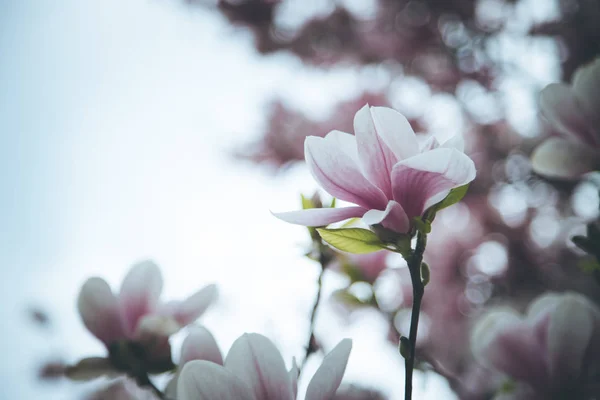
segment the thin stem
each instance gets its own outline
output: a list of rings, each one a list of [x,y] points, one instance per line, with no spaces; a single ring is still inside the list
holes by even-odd
[[[323,246],[319,246],[319,256],[320,270],[317,282],[317,293],[310,317],[310,326],[309,330],[310,334],[301,368],[303,369],[310,355],[317,351],[318,347],[316,342],[315,331],[316,314],[320,303],[322,292],[322,285],[324,273],[330,258],[326,254],[327,249],[324,249]]]
[[[414,368],[419,317],[422,299],[424,292],[424,286],[421,277],[421,266],[426,245],[427,239],[426,234],[419,232],[417,235],[417,241],[415,249],[412,253],[408,264],[413,288],[413,299],[409,339],[410,347],[408,355],[405,359],[405,400],[412,400],[412,381]]]

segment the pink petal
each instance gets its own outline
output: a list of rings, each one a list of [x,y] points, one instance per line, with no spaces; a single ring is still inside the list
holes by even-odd
[[[212,362],[200,360],[194,360],[189,362],[184,366],[179,378],[177,388],[178,400],[263,400],[255,398],[249,387],[241,380],[225,368]]]
[[[371,107],[371,113],[378,135],[387,145],[395,155],[398,160],[407,159],[419,153],[419,145],[415,134],[408,120],[400,113],[394,109],[383,107]]]
[[[573,82],[573,90],[578,101],[581,106],[583,111],[593,128],[595,134],[592,138],[595,145],[600,146],[600,68],[600,59],[596,59],[595,61],[578,69],[575,74]]]
[[[186,326],[198,319],[218,297],[218,291],[216,285],[210,284],[200,290],[181,302],[171,302],[167,308],[167,313],[173,317],[180,325],[182,327]]]
[[[586,300],[579,295],[563,295],[556,307],[551,313],[548,328],[548,345],[549,367],[552,380],[560,381],[573,381],[579,378],[583,367],[584,359],[589,347],[594,331],[594,316],[591,309]]]
[[[112,292],[108,284],[101,278],[94,277],[87,280],[82,287],[78,299],[78,310],[87,329],[108,346],[113,342],[126,337],[120,316],[117,298]]]
[[[131,335],[135,332],[138,323],[141,317],[154,311],[157,305],[162,289],[163,282],[160,270],[152,261],[143,261],[133,266],[125,278],[122,284],[119,296],[120,305],[127,331]]]
[[[533,170],[537,173],[544,176],[552,178],[569,179],[578,179],[584,174],[592,171],[600,167],[600,152],[596,151],[592,148],[581,143],[554,137],[545,141],[534,150],[531,157]]]
[[[568,85],[560,83],[555,83],[549,85],[540,92],[540,110],[543,115],[553,127],[563,134],[571,136],[588,145],[597,145],[594,131],[591,125],[592,121],[584,114],[572,88]]]
[[[209,361],[223,366],[223,359],[215,339],[211,333],[204,327],[194,327],[182,343],[181,351],[180,366],[192,360],[204,360]]]
[[[362,216],[363,221],[370,226],[380,224],[386,228],[399,233],[405,233],[409,231],[410,227],[410,222],[404,210],[400,204],[394,200],[390,200],[387,205],[385,211],[375,210],[370,210]]]
[[[308,386],[306,394],[306,400],[328,400],[333,397],[341,382],[346,368],[353,342],[349,339],[344,339],[329,353],[325,357],[321,365],[315,373]]]
[[[225,360],[225,367],[235,375],[245,382],[254,394],[255,398],[262,400],[293,400],[292,384],[281,355],[272,342],[267,338],[258,334],[244,334],[234,342]]]
[[[443,148],[438,148],[401,161],[395,165],[392,174],[392,183],[394,191],[394,200],[401,204],[410,220],[416,216],[420,216],[427,208],[442,200],[448,194],[449,190],[471,182],[475,178],[476,172],[475,165],[469,157],[455,149]]]
[[[389,198],[391,197],[391,183],[390,179],[391,171],[398,159],[383,140],[378,134],[369,106],[366,105],[356,113],[354,120],[354,126],[357,148],[360,149],[358,155],[366,177],[378,187],[382,190],[385,195]]]
[[[309,209],[289,212],[277,213],[273,213],[274,216],[286,222],[300,225],[317,227],[320,226],[324,226],[347,219],[357,217],[362,217],[367,210],[361,207],[345,207],[343,208],[329,208]]]
[[[383,192],[364,177],[357,164],[353,154],[346,150],[348,141],[354,138],[350,135],[337,131],[332,131],[324,138],[310,136],[305,139],[305,156],[307,165],[314,178],[326,191],[336,198],[353,203],[366,208],[383,208],[387,201]]]

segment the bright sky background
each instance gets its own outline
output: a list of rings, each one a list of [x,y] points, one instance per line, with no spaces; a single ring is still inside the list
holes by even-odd
[[[174,0],[127,0],[79,1],[24,0],[0,2],[0,220],[0,260],[3,276],[0,286],[2,327],[0,374],[1,396],[6,399],[35,398],[43,393],[45,399],[74,399],[71,383],[41,385],[33,380],[40,362],[58,353],[72,362],[83,356],[103,354],[103,347],[81,326],[74,301],[81,285],[88,276],[99,275],[116,288],[132,263],[150,257],[164,269],[166,299],[184,297],[208,283],[218,282],[221,293],[220,302],[201,320],[213,331],[223,351],[244,331],[264,332],[279,345],[287,362],[300,355],[307,339],[308,315],[313,302],[317,267],[302,257],[306,237],[304,229],[277,221],[268,211],[298,208],[298,193],[314,190],[314,184],[302,167],[276,177],[230,158],[231,150],[255,139],[264,125],[265,106],[274,93],[280,93],[301,109],[323,116],[330,105],[359,91],[361,83],[352,69],[323,72],[307,69],[289,55],[256,56],[246,33],[235,32],[213,13],[184,7]],[[326,307],[319,321],[323,342],[330,349],[343,337],[354,336],[355,342],[346,378],[384,389],[396,400],[402,396],[403,372],[393,346],[384,346],[385,325],[371,314],[359,317],[349,326]],[[48,333],[33,327],[24,311],[34,304],[50,312],[54,324]],[[427,396],[418,378],[415,398],[451,399],[437,378],[429,376]],[[327,276],[329,289],[340,283],[339,277]],[[310,373],[319,364],[315,361],[306,370]]]

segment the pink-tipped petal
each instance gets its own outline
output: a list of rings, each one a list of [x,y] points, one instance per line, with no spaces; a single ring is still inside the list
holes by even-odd
[[[78,299],[78,309],[84,324],[90,332],[107,345],[117,340],[125,338],[126,336],[122,323],[117,299],[106,282],[100,278],[95,277],[87,280],[82,287]]]
[[[361,207],[346,207],[342,208],[319,208],[279,213],[273,213],[273,215],[280,219],[289,223],[314,227],[324,226],[347,219],[357,217],[362,217],[367,210]]]
[[[215,339],[211,333],[205,328],[200,326],[192,328],[190,332],[183,342],[181,349],[180,366],[192,360],[201,360],[210,361],[223,366],[223,358]]]
[[[465,152],[464,151],[465,144],[464,137],[458,134],[450,138],[440,145],[440,147],[447,148],[452,148],[457,150],[461,152]]]
[[[555,129],[564,134],[573,137],[586,144],[591,145],[597,145],[593,128],[591,124],[592,123],[584,113],[578,100],[571,86],[561,83],[553,83],[544,88],[540,94],[540,109],[542,114]]]
[[[394,200],[401,204],[409,219],[421,215],[429,207],[442,200],[451,189],[461,186],[470,182],[475,178],[476,172],[475,165],[469,157],[455,149],[439,148],[401,161],[395,165],[392,174],[392,183],[394,191]]]
[[[136,330],[138,322],[144,315],[152,313],[156,308],[162,289],[163,282],[160,270],[157,265],[150,261],[144,261],[134,265],[126,276],[122,284],[119,296],[121,310],[128,333],[133,334]]]
[[[532,167],[535,172],[541,175],[552,178],[569,179],[578,179],[584,174],[592,171],[600,167],[600,152],[581,143],[555,137],[545,141],[534,150],[531,157]]]
[[[354,126],[357,148],[360,150],[358,154],[365,176],[378,187],[379,187],[388,198],[391,197],[391,185],[390,176],[392,168],[398,160],[396,156],[378,134],[369,106],[367,104],[356,113],[354,120]]]
[[[408,120],[400,113],[393,109],[385,107],[371,107],[371,114],[378,134],[396,156],[398,160],[407,159],[419,153],[419,145],[415,134]]]
[[[363,221],[370,226],[380,224],[386,228],[399,233],[405,233],[409,231],[410,227],[410,221],[402,206],[397,202],[393,200],[390,200],[387,205],[385,211],[377,210],[370,210],[362,216]]]
[[[175,304],[177,305],[172,309],[173,314],[172,315],[181,326],[186,326],[195,321],[201,316],[218,297],[218,291],[216,285],[210,284],[201,289],[183,301]]]
[[[234,342],[225,359],[225,367],[247,384],[256,399],[265,400],[293,400],[292,383],[284,362],[278,350],[268,338],[259,334],[244,334]]]
[[[555,309],[551,312],[547,339],[550,375],[552,380],[563,381],[576,380],[580,375],[583,367],[584,359],[589,347],[594,331],[595,322],[591,307],[582,300],[580,295],[563,295]]]
[[[208,361],[194,360],[189,362],[184,366],[182,371],[178,380],[177,390],[178,400],[264,400],[255,397],[249,387],[241,380],[225,368],[217,364]]]
[[[315,373],[308,386],[306,394],[306,400],[328,400],[333,397],[341,382],[346,368],[353,342],[349,339],[344,339],[329,353],[325,357],[321,365]]]
[[[340,147],[340,143],[347,143],[349,139],[353,139],[350,135],[337,131],[332,131],[324,138],[310,136],[305,139],[305,157],[308,168],[315,179],[326,191],[336,198],[353,203],[366,208],[374,208],[383,207],[387,201],[383,192],[364,177],[353,155],[344,151],[344,147]]]
[[[573,90],[578,101],[581,106],[584,113],[589,120],[593,128],[595,134],[593,138],[595,146],[600,146],[600,57],[593,62],[580,68],[576,72],[573,81]]]

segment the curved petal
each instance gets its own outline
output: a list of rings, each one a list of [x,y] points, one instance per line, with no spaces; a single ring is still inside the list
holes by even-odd
[[[364,177],[353,155],[346,152],[339,143],[347,143],[349,139],[344,135],[351,136],[340,131],[332,131],[324,138],[310,136],[305,139],[305,156],[307,165],[315,180],[331,195],[342,200],[354,203],[365,208],[382,208],[387,201],[383,192]]]
[[[600,146],[600,117],[599,113],[600,107],[600,57],[593,62],[578,69],[575,74],[573,82],[573,91],[586,116],[595,128],[593,139],[596,146]]]
[[[415,134],[408,120],[400,113],[393,109],[385,107],[371,107],[371,114],[378,134],[383,140],[399,160],[407,159],[419,153],[419,145]]]
[[[582,112],[581,105],[578,101],[572,88],[568,85],[561,83],[553,83],[544,88],[540,94],[540,110],[542,114],[552,126],[562,133],[577,139],[589,145],[594,145],[596,140],[591,124],[586,115]]]
[[[182,365],[192,360],[204,360],[213,362],[220,365],[223,365],[223,357],[213,336],[206,328],[200,326],[193,328],[185,339],[182,344],[181,350],[180,365]]]
[[[531,158],[533,170],[539,174],[550,178],[575,179],[586,173],[594,170],[600,166],[600,153],[589,147],[579,143],[559,138],[550,138],[537,147],[533,152]]]
[[[551,379],[558,382],[573,381],[579,378],[583,366],[584,358],[589,347],[594,330],[594,317],[588,305],[584,303],[576,295],[564,295],[551,314],[548,327],[547,346],[549,366]]]
[[[138,322],[135,330],[133,334],[133,338],[150,338],[158,336],[167,337],[173,335],[181,329],[181,325],[172,317],[167,315],[149,314],[141,317]]]
[[[244,334],[234,342],[225,359],[225,367],[249,386],[256,399],[265,400],[293,400],[291,380],[280,353],[269,339],[259,334]]]
[[[156,264],[151,261],[144,261],[134,265],[124,279],[121,288],[119,296],[121,311],[124,318],[124,322],[128,333],[133,334],[141,317],[154,311],[158,302],[162,288],[163,282],[160,270]]]
[[[397,157],[378,134],[372,112],[367,104],[356,113],[354,120],[354,126],[357,148],[360,149],[358,156],[360,160],[362,168],[367,178],[383,191],[383,192],[389,199],[391,196],[391,184],[390,177],[393,166],[398,161]]]
[[[409,219],[421,215],[425,209],[442,200],[452,188],[461,186],[470,182],[475,178],[476,172],[475,165],[469,157],[455,149],[443,148],[438,148],[401,161],[394,166],[392,177],[394,200],[401,204]]]
[[[300,372],[295,357],[292,360],[292,366],[289,372],[292,388],[292,393],[294,400],[297,396],[298,386],[298,380]]]
[[[218,297],[218,291],[216,285],[210,284],[201,289],[183,301],[181,302],[172,303],[172,307],[168,307],[168,312],[180,325],[182,327],[186,326],[198,319]]]
[[[318,208],[310,209],[279,213],[273,213],[274,216],[289,223],[313,227],[324,226],[347,219],[357,217],[362,217],[367,210],[361,207],[346,207],[342,208]]]
[[[112,292],[108,284],[101,278],[94,277],[87,280],[82,287],[78,297],[78,309],[84,324],[89,331],[108,346],[110,343],[126,337],[119,310],[118,302],[116,297]]]
[[[465,143],[463,135],[457,134],[456,135],[450,138],[440,145],[440,147],[447,148],[453,148],[461,152],[464,152]]]
[[[209,361],[193,360],[186,364],[183,368],[178,381],[177,391],[179,400],[260,400],[253,396],[252,392],[246,384],[225,368]]]
[[[362,218],[365,223],[372,226],[373,225],[380,224],[386,228],[399,233],[405,233],[409,231],[410,227],[410,221],[402,206],[397,202],[393,200],[390,200],[385,210],[386,211],[374,210],[369,210]]]
[[[532,327],[511,311],[505,310],[496,310],[491,312],[478,322],[473,332],[471,341],[473,354],[480,362],[506,374],[510,377],[536,385],[543,384],[547,378],[545,364],[545,354]]]
[[[306,400],[328,400],[333,397],[341,382],[346,368],[353,342],[349,339],[344,339],[329,353],[325,357],[321,365],[316,371],[307,388],[306,396]]]

